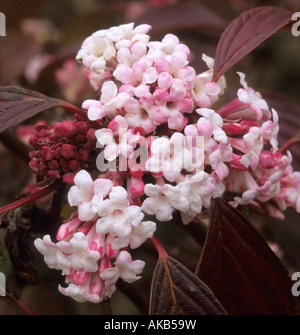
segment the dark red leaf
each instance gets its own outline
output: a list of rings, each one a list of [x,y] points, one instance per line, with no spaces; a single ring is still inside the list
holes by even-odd
[[[234,65],[238,62],[267,39],[290,22],[292,14],[288,9],[269,6],[263,6],[251,9],[244,12],[230,23],[222,35],[218,43],[215,56],[214,71],[214,75],[213,80],[216,81]]]
[[[294,314],[294,299],[291,293],[292,283],[284,266],[273,252],[260,234],[242,214],[222,199],[217,199],[212,202],[210,224],[201,257],[197,268],[196,273],[211,289],[229,314],[242,314],[246,315],[255,314],[263,315],[270,314]]]
[[[81,112],[79,108],[67,102],[58,99],[52,98],[40,93],[33,91],[25,89],[12,86],[0,86],[0,132],[2,132],[8,128],[15,126],[38,113],[53,107],[60,107],[79,113]]]
[[[179,262],[168,256],[165,258],[159,258],[159,260],[154,271],[151,289],[150,315],[214,315],[227,314],[224,309],[209,288],[192,272]]]

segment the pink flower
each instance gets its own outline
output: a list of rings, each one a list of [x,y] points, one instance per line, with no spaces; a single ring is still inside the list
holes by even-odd
[[[278,142],[277,138],[279,130],[278,120],[278,116],[277,112],[273,109],[272,110],[273,121],[269,120],[263,123],[261,127],[262,131],[262,136],[265,140],[269,141],[272,146],[274,152],[276,152],[278,148]]]
[[[201,135],[205,136],[206,138],[212,136],[215,140],[225,144],[227,143],[227,138],[226,133],[222,130],[223,122],[223,121],[219,114],[217,114],[214,110],[206,108],[199,108],[195,110],[198,114],[202,116],[197,122],[198,134]]]
[[[144,201],[141,207],[142,211],[149,215],[155,215],[158,221],[168,221],[172,219],[172,214],[174,210],[171,206],[168,199],[162,192],[161,186],[157,185],[149,184],[145,184],[145,193],[148,197]]]
[[[169,139],[162,137],[155,139],[151,144],[151,156],[146,163],[146,169],[151,172],[157,173],[161,173],[168,181],[173,182],[178,178],[183,170],[191,171],[196,168],[201,169],[203,165],[203,153],[201,149],[192,145],[191,138],[186,137],[181,133],[177,132],[172,135],[173,136]]]
[[[201,171],[196,174],[182,179],[176,186],[173,186],[166,184],[162,187],[162,191],[168,200],[170,204],[174,209],[179,210],[184,224],[191,222],[196,216],[202,212],[203,207],[208,208],[210,204],[211,199],[214,194],[216,190],[216,183],[215,179],[203,171]]]
[[[188,64],[187,57],[190,53],[190,49],[179,41],[178,37],[172,34],[167,34],[162,40],[161,42],[154,42],[150,41],[148,44],[149,50],[148,57],[154,61],[160,58],[165,58],[168,62],[172,57],[176,56],[176,61],[173,57],[173,62],[177,64],[177,68],[182,67]]]
[[[149,36],[147,34],[151,27],[145,24],[134,27],[134,23],[130,23],[106,29],[97,31],[87,38],[84,41],[76,57],[77,61],[82,62],[90,71],[89,76],[92,80],[91,83],[95,88],[100,87],[102,82],[112,74],[117,65],[116,59],[121,62],[132,57],[131,62],[140,57],[145,51],[145,46],[149,40]]]
[[[93,303],[97,303],[102,302],[105,298],[110,298],[116,289],[114,285],[109,286],[105,286],[104,281],[100,278],[98,274],[90,274],[87,279],[85,285],[77,285],[73,283],[69,283],[69,285],[65,288],[59,285],[59,291],[66,296],[72,297],[75,301],[80,302],[85,302],[87,301]]]
[[[227,190],[233,192],[242,194],[241,197],[236,196],[231,204],[235,206],[239,204],[243,205],[252,203],[253,201],[257,201],[261,203],[265,203],[273,199],[280,190],[280,180],[282,177],[286,168],[291,164],[291,156],[288,152],[287,156],[281,155],[277,159],[277,163],[267,168],[258,165],[255,170],[251,170],[239,171],[232,169],[229,175],[224,182]]]
[[[65,263],[69,263],[66,258],[61,251],[58,245],[57,245],[51,241],[50,235],[45,235],[42,240],[39,238],[34,241],[34,244],[38,251],[44,256],[44,260],[46,264],[47,264],[49,268],[54,269],[60,270],[64,269],[64,273],[68,275],[69,271],[70,264],[65,265],[67,264]]]
[[[89,174],[85,170],[81,170],[75,175],[74,182],[75,186],[71,187],[68,194],[68,201],[71,206],[78,206],[78,216],[80,220],[85,221],[91,220],[95,215],[92,209],[91,202],[94,194],[93,189],[93,181]]]
[[[219,79],[217,83],[212,81],[213,73],[213,68],[214,60],[204,54],[203,54],[202,58],[206,63],[210,70],[197,75],[194,81],[192,91],[192,96],[195,102],[198,107],[210,108],[219,98],[219,96],[223,94],[225,89],[226,85],[225,77],[223,76]]]
[[[61,242],[60,247],[63,252],[68,255],[67,257],[70,261],[70,266],[75,270],[80,270],[82,269],[87,272],[93,272],[97,271],[98,267],[98,262],[100,258],[100,255],[98,251],[90,250],[89,247],[90,241],[88,236],[80,232],[76,232],[73,236],[69,242]]]
[[[104,198],[107,194],[112,186],[112,182],[105,179],[99,179],[94,182],[88,172],[84,170],[80,170],[76,175],[74,179],[74,183],[75,185],[70,188],[68,195],[68,199],[70,206],[78,206],[78,216],[79,220],[83,221],[87,221],[91,220],[95,217],[96,211],[93,203],[97,198],[99,202],[99,200]]]
[[[270,117],[268,105],[264,99],[263,100],[260,93],[255,91],[253,88],[249,87],[248,86],[245,80],[245,74],[240,72],[237,72],[240,77],[240,82],[243,87],[238,90],[238,97],[240,101],[249,106],[249,108],[253,110],[256,114],[257,120],[263,119],[265,117],[269,118]]]
[[[101,234],[106,234],[108,233],[114,236],[118,236],[122,238],[127,237],[131,234],[133,227],[137,227],[141,222],[143,220],[144,216],[139,206],[130,206],[127,192],[122,186],[117,186],[112,188],[108,198],[98,205],[98,214],[100,217],[97,221],[96,231]]]
[[[221,144],[215,146],[213,151],[209,154],[209,163],[219,179],[220,180],[222,180],[227,177],[229,173],[229,169],[225,162],[230,162],[232,159],[232,148],[231,146],[220,143]]]
[[[129,246],[130,246],[131,249],[135,249],[142,245],[148,238],[151,238],[156,230],[156,226],[155,222],[151,221],[141,221],[137,226],[133,226],[131,232],[128,236],[124,237],[116,237],[112,243],[112,248],[116,250]]]
[[[115,267],[105,269],[100,276],[105,281],[106,285],[110,286],[115,284],[120,277],[126,282],[131,283],[141,278],[140,276],[136,276],[142,272],[145,265],[145,262],[138,260],[133,261],[130,254],[126,251],[121,251],[115,263]]]
[[[108,128],[103,128],[96,131],[95,135],[100,146],[97,147],[104,146],[104,156],[108,161],[112,161],[116,159],[120,154],[127,159],[134,151],[136,145],[140,140],[141,135],[133,129],[128,129],[128,125],[126,120],[122,116],[118,115],[108,124]]]
[[[283,211],[287,209],[287,207],[293,207],[300,214],[300,172],[293,170],[292,166],[288,166],[285,171],[284,174],[280,180],[280,188],[279,192],[275,195],[274,200],[278,204],[279,208]]]

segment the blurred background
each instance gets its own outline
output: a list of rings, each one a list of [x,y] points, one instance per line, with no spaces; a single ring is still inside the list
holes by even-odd
[[[207,69],[201,58],[203,53],[213,57],[220,37],[227,25],[243,11],[260,5],[270,5],[288,8],[293,12],[300,11],[299,1],[293,0],[264,1],[254,0],[205,0],[201,1],[157,0],[124,1],[110,0],[22,0],[0,0],[0,11],[6,15],[6,37],[0,37],[0,86],[13,85],[33,90],[68,101],[80,107],[82,100],[96,96],[84,75],[82,66],[76,63],[75,56],[85,38],[97,30],[129,22],[146,23],[152,25],[151,40],[161,39],[167,33],[175,33],[192,50],[190,63],[198,73]],[[13,274],[9,286],[18,292],[17,298],[24,301],[36,314],[146,314],[149,300],[151,277],[157,258],[156,252],[148,242],[134,253],[134,258],[143,259],[147,263],[141,280],[131,285],[121,284],[109,303],[95,305],[87,303],[80,304],[58,293],[57,286],[62,280],[58,272],[47,268],[41,256],[29,249],[37,233],[23,217],[19,225],[7,232],[8,223],[17,219],[9,216],[6,226],[0,228],[0,263],[5,264]],[[300,131],[300,37],[294,37],[288,29],[277,33],[250,54],[226,74],[228,90],[222,100],[228,101],[235,96],[240,85],[236,71],[245,72],[248,84],[261,92],[271,106],[276,109],[280,117],[280,145]],[[51,123],[67,118],[67,113],[59,109],[53,109],[39,114],[15,129],[10,129],[0,135],[0,207],[16,199],[16,195],[29,190],[29,185],[35,183],[27,162],[11,150],[11,136],[17,136],[26,147],[31,127],[37,120],[46,120]],[[251,221],[260,230],[291,273],[300,271],[300,228],[299,215],[287,210],[286,221],[278,222],[251,214]],[[178,226],[172,222],[159,227],[157,234],[168,252],[194,271],[201,252],[201,246],[184,227]],[[25,313],[10,299],[0,298],[0,314],[20,314]],[[300,170],[300,145],[292,148],[295,169]],[[38,217],[37,222],[46,229],[52,225]],[[8,249],[4,242],[6,235],[15,241]],[[198,241],[203,239],[200,228]],[[67,217],[69,208],[63,208]]]

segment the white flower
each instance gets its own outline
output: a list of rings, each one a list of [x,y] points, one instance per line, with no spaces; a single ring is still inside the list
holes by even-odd
[[[272,110],[273,121],[269,120],[263,123],[261,127],[262,133],[263,138],[269,141],[273,148],[274,152],[276,152],[278,148],[278,142],[277,138],[279,130],[278,120],[278,116],[277,112],[273,109]]]
[[[105,113],[102,107],[103,106],[101,102],[102,101],[99,101],[91,99],[86,99],[82,104],[82,109],[86,109],[88,112],[88,118],[93,121],[93,120],[97,120],[102,119],[105,115]]]
[[[66,296],[72,297],[75,301],[80,302],[84,302],[88,301],[93,303],[97,303],[102,302],[103,298],[95,294],[90,294],[88,290],[89,286],[89,284],[84,286],[78,285],[73,284],[75,283],[71,283],[65,288],[60,285],[58,287],[60,292]]]
[[[115,267],[105,269],[99,276],[104,280],[105,280],[105,284],[109,286],[115,284],[118,280],[120,278],[129,283],[131,283],[141,278],[140,276],[136,276],[142,272],[145,265],[145,262],[138,260],[133,261],[130,254],[126,251],[122,250],[120,253],[115,263]]]
[[[168,221],[172,219],[172,214],[174,210],[171,206],[167,197],[163,195],[160,185],[146,184],[144,191],[148,198],[145,199],[141,207],[142,211],[149,215],[155,215],[158,221]]]
[[[256,114],[257,120],[266,119],[270,119],[270,115],[271,116],[267,102],[263,99],[260,93],[255,91],[253,88],[249,87],[248,86],[245,80],[245,74],[240,72],[237,72],[240,77],[240,82],[243,87],[238,90],[238,96],[239,100],[245,104],[249,105],[249,108],[253,110]]]
[[[259,156],[263,148],[263,137],[262,139],[260,128],[256,127],[251,127],[249,131],[246,135],[243,136],[245,151],[245,153],[240,160],[240,163],[244,165],[245,167],[249,167],[250,166],[253,170],[254,169],[258,166],[259,162]]]
[[[181,182],[175,186],[168,184],[163,185],[163,186],[161,190],[163,195],[167,198],[169,203],[172,208],[182,211],[186,211],[189,207],[189,202],[187,198],[190,190],[190,184],[186,182]]]
[[[228,162],[232,160],[232,148],[230,145],[226,145],[221,143],[215,148],[214,148],[213,152],[209,154],[209,161],[212,167],[220,180],[222,180],[227,177],[229,173],[229,169],[227,165],[223,162]]]
[[[100,255],[98,251],[90,250],[89,247],[90,242],[87,237],[82,232],[78,232],[73,235],[72,239],[68,242],[62,242],[61,248],[63,252],[67,255],[67,257],[70,261],[71,267],[75,270],[80,270],[82,269],[88,272],[93,272],[97,271],[98,267],[98,262],[100,258]]]
[[[212,81],[214,60],[204,54],[203,54],[202,58],[206,63],[209,68],[209,70],[197,75],[195,80],[193,84],[192,92],[192,96],[195,102],[198,107],[207,108],[211,107],[218,99],[220,95],[224,93],[224,90],[226,86],[225,76],[221,76],[217,83]]]
[[[134,129],[128,129],[128,125],[126,119],[120,115],[117,115],[108,125],[109,128],[103,128],[96,131],[95,135],[99,144],[98,147],[104,147],[104,157],[109,161],[113,161],[120,155],[127,158],[133,153],[137,143],[140,139],[140,133],[134,134]]]
[[[94,33],[89,37],[85,39],[81,48],[76,56],[76,60],[83,63],[86,66],[90,68],[97,73],[102,73],[105,69],[106,61],[110,60],[116,55],[116,51],[113,45],[112,41],[105,37],[104,31],[99,31]]]
[[[226,133],[222,130],[223,122],[223,120],[221,116],[213,110],[208,108],[199,108],[195,110],[199,115],[203,116],[203,118],[198,119],[197,126],[200,131],[203,123],[204,121],[205,125],[205,128],[208,120],[210,124],[212,129],[212,134],[215,140],[224,144],[228,143],[227,142],[227,137]]]
[[[147,55],[151,60],[155,61],[158,59],[164,58],[171,63],[177,68],[184,67],[188,62],[187,57],[190,53],[189,48],[185,45],[180,43],[178,37],[172,34],[167,34],[162,40],[161,42],[156,41],[152,41],[148,43],[149,50]],[[176,55],[178,59],[171,58]],[[176,66],[175,65],[176,62]]]
[[[42,240],[39,238],[34,241],[34,244],[38,251],[43,255],[44,255],[44,260],[48,267],[52,269],[63,270],[63,274],[68,274],[70,270],[70,262],[61,251],[59,245],[52,242],[50,237],[49,235],[45,235]]]
[[[75,186],[71,187],[68,193],[68,201],[71,206],[78,206],[78,216],[81,221],[87,221],[92,219],[95,215],[92,209],[90,202],[94,194],[93,189],[93,181],[91,177],[87,171],[81,169],[76,175],[74,179]]]
[[[104,146],[104,157],[109,161],[114,161],[118,156],[120,154],[119,147],[114,137],[113,131],[111,129],[103,128],[98,130],[95,133],[97,140],[97,147],[101,147]]]
[[[156,229],[156,223],[151,221],[141,221],[138,226],[133,226],[132,228],[132,232],[126,237],[120,238],[122,237],[118,237],[112,241],[112,248],[116,250],[119,249],[126,247],[129,245],[131,249],[133,249],[137,248],[147,240],[147,239],[152,237]]]
[[[151,156],[146,163],[146,169],[151,172],[155,172],[156,173],[161,172],[166,179],[171,182],[175,181],[178,176],[179,176],[183,169],[189,169],[193,162],[193,157],[192,153],[186,146],[187,143],[184,135],[180,133],[174,133],[170,139],[163,137],[158,138],[153,141],[151,145]]]
[[[144,215],[141,211],[141,208],[138,206],[130,206],[127,192],[122,186],[113,187],[109,195],[109,199],[104,200],[97,208],[100,219],[98,219],[96,229],[97,233],[104,234],[109,233],[114,236],[117,236],[123,238],[128,236],[132,232],[133,226],[137,227],[143,219]]]
[[[218,97],[220,92],[220,88],[217,83],[210,81],[209,82],[209,77],[206,73],[202,73],[198,75],[197,75],[192,92],[192,96],[196,103],[198,107],[203,107],[207,108],[211,107],[213,103],[217,100]]]
[[[113,27],[108,29],[100,30],[85,39],[76,57],[77,61],[82,62],[84,66],[86,66],[91,73],[89,77],[94,88],[100,87],[104,80],[111,77],[114,70],[117,65],[117,61],[128,63],[131,65],[136,60],[146,53],[146,46],[150,38],[147,34],[151,27],[151,26],[145,24],[134,27],[134,23],[131,23]]]
[[[184,190],[184,193],[181,194],[187,204],[184,209],[177,206],[172,202],[173,206],[180,211],[182,219],[184,224],[186,224],[193,220],[195,216],[201,213],[203,207],[207,208],[210,206],[210,202],[213,195],[216,190],[215,182],[214,178],[210,176],[204,171],[201,171],[196,174],[186,178],[185,180],[180,182],[176,187],[179,190]],[[164,195],[168,196],[168,192],[164,191]],[[168,185],[164,185],[165,188]]]
[[[74,181],[75,186],[71,187],[68,193],[68,199],[70,206],[78,206],[78,218],[82,221],[88,221],[93,219],[96,214],[95,201],[101,201],[107,195],[110,190],[112,186],[112,182],[109,180],[104,178],[100,178],[95,181],[94,182],[88,172],[84,170],[80,170],[75,176]]]
[[[109,179],[105,178],[98,178],[94,181],[93,186],[94,193],[93,197],[90,202],[93,213],[97,213],[97,207],[109,193],[111,190],[113,186],[113,182]]]
[[[130,97],[127,93],[123,92],[119,93],[117,87],[113,81],[107,81],[102,84],[101,90],[101,95],[99,101],[91,99],[84,101],[81,108],[88,110],[88,118],[93,121],[101,119],[105,116],[114,117],[118,112],[118,111],[122,109]]]

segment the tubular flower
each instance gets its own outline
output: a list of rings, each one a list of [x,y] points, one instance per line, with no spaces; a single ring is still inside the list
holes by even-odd
[[[60,292],[79,301],[99,302],[111,296],[115,289],[114,285],[119,277],[126,281],[131,282],[140,278],[136,275],[142,272],[144,261],[133,261],[128,251],[122,250],[129,247],[135,249],[151,237],[156,229],[156,224],[151,221],[143,221],[144,215],[139,206],[130,205],[127,192],[122,186],[114,186],[111,180],[104,178],[98,178],[94,182],[88,172],[81,170],[76,175],[74,179],[75,185],[70,188],[68,195],[70,205],[77,206],[77,216],[73,217],[62,225],[57,232],[57,243],[52,242],[49,235],[35,240],[35,246],[44,256],[44,260],[50,268],[61,270],[63,275],[66,275],[67,288],[59,287]],[[114,280],[110,279],[110,274],[114,273]]]
[[[291,168],[292,157],[289,152],[283,153],[278,150],[279,121],[277,112],[270,108],[261,95],[247,84],[245,74],[238,72],[241,86],[237,92],[237,97],[223,106],[218,106],[219,98],[226,90],[226,82],[223,76],[217,82],[213,82],[213,59],[203,54],[208,70],[199,74],[189,65],[190,49],[173,34],[168,34],[160,41],[150,41],[149,31],[151,27],[145,24],[136,27],[132,23],[97,31],[84,41],[76,59],[83,64],[87,75],[99,98],[86,99],[82,104],[82,115],[75,115],[76,120],[59,122],[53,126],[40,122],[32,139],[31,167],[42,180],[64,178],[65,182],[72,183],[68,193],[68,203],[76,208],[71,218],[63,223],[57,232],[56,243],[47,235],[34,241],[36,248],[40,251],[49,267],[61,271],[65,278],[66,287],[59,286],[60,293],[80,301],[90,301],[96,303],[111,297],[120,278],[130,283],[139,279],[145,264],[142,260],[132,260],[130,250],[140,247],[147,239],[152,237],[159,222],[172,220],[176,211],[180,214],[182,222],[187,224],[206,214],[213,198],[222,197],[225,192],[232,195],[232,206],[248,205],[281,220],[286,207],[293,207],[300,213],[300,175]]]

